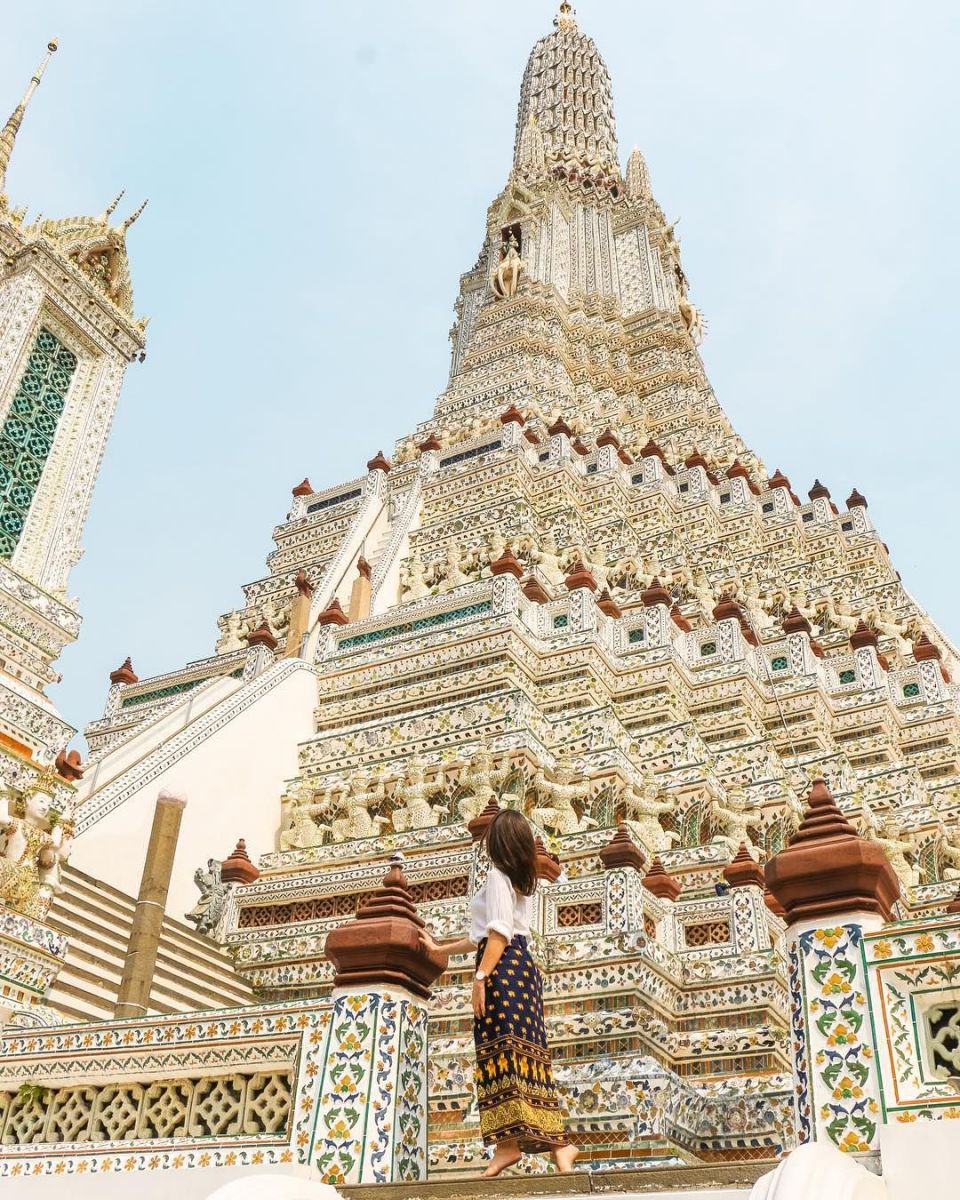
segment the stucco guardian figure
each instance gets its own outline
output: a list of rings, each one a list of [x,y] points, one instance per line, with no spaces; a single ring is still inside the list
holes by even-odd
[[[624,805],[626,823],[637,835],[650,852],[655,855],[668,850],[680,839],[676,832],[664,830],[660,821],[661,816],[674,813],[676,806],[676,800],[666,795],[661,796],[659,785],[654,779],[646,779],[642,785],[628,784],[622,789],[621,798]]]
[[[43,919],[59,886],[62,863],[66,861],[72,844],[72,830],[53,807],[53,783],[49,776],[40,776],[19,798],[7,793],[0,802],[0,830],[4,834],[3,846],[0,856],[0,901],[9,907],[28,916]]]
[[[516,295],[521,275],[526,265],[519,252],[519,247],[515,237],[512,233],[509,239],[501,246],[501,260],[491,279],[491,287],[495,295],[501,299],[511,299]]]

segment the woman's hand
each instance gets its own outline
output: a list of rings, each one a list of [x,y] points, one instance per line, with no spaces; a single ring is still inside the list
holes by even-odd
[[[475,979],[473,983],[472,996],[472,1005],[474,1016],[481,1019],[485,1013],[485,1000],[486,980],[477,980]]]
[[[443,949],[426,929],[421,929],[419,936],[419,943],[421,948],[431,954],[444,953]]]

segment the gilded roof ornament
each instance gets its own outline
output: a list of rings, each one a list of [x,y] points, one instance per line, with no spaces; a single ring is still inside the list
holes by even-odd
[[[0,134],[0,194],[4,192],[5,176],[17,135],[27,106],[42,78],[52,56],[58,47],[57,39],[52,39],[47,46],[47,53],[31,78],[20,102],[10,115]]]
[[[570,3],[565,0],[560,5],[558,14],[554,19],[554,25],[559,29],[577,29],[575,11]]]
[[[118,194],[107,206],[100,217],[100,221],[105,224],[116,209],[120,201],[125,194],[126,189],[122,189]]]

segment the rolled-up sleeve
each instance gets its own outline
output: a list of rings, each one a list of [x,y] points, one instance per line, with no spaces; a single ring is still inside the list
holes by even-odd
[[[514,920],[515,902],[514,889],[508,878],[499,869],[491,868],[488,877],[486,889],[486,933],[497,932],[510,942],[514,935]]]

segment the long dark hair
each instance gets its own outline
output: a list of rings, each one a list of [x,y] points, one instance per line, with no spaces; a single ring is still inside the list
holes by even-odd
[[[537,886],[536,861],[536,849],[533,833],[527,820],[522,813],[511,809],[503,809],[496,816],[489,827],[486,837],[486,847],[490,862],[509,878],[516,891],[526,896],[532,896]]]

